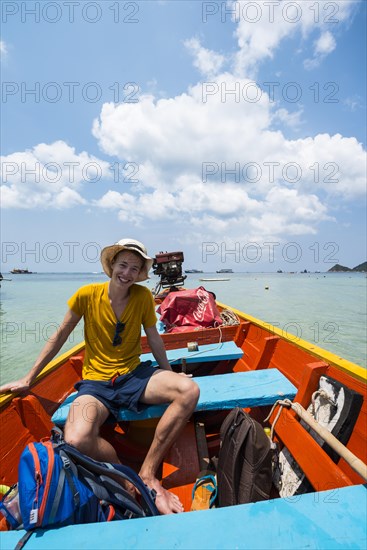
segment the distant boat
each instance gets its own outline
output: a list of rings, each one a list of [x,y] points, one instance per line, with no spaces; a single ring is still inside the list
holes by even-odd
[[[233,273],[233,270],[231,269],[220,269],[222,270],[217,270],[216,273]]]
[[[192,269],[189,269],[185,270],[185,273],[203,273],[203,270]]]
[[[23,269],[15,268],[10,272],[13,274],[32,274],[35,273],[30,271],[27,269]]]
[[[231,279],[229,278],[201,278],[198,280],[203,281],[208,281],[215,282],[228,281]]]
[[[11,281],[11,279],[5,278],[3,276],[1,272],[0,274],[0,288],[1,286],[1,282],[4,281]]]

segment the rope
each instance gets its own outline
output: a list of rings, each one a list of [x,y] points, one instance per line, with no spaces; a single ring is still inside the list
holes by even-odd
[[[314,417],[316,416],[316,398],[319,397],[330,403],[334,408],[337,406],[335,401],[330,397],[328,393],[324,390],[319,389],[312,394],[311,399],[311,404],[309,408],[309,409],[310,414]]]
[[[366,481],[367,481],[367,465],[355,455],[332,434],[315,420],[310,413],[305,410],[300,403],[292,403],[288,398],[283,400],[278,400],[274,405],[269,415],[264,421],[265,422],[269,419],[277,405],[280,406],[279,410],[273,423],[271,429],[271,437],[273,437],[274,428],[284,407],[290,408],[295,411],[297,415],[317,433],[323,440],[347,462],[352,469]]]
[[[239,318],[232,310],[226,309],[227,310],[223,310],[220,314],[220,316],[223,322],[223,326],[238,325],[240,324],[240,320]]]
[[[268,421],[272,415],[275,409],[278,404],[280,406],[276,416],[271,426],[271,439],[273,439],[274,429],[277,422],[283,409],[283,407],[292,405],[292,402],[288,399],[284,399],[286,400],[277,400],[272,407],[272,408],[268,416],[264,419],[264,423]]]
[[[222,344],[222,340],[223,336],[221,326],[237,325],[241,323],[237,315],[231,310],[228,309],[221,312],[220,316],[223,322],[222,325],[218,325],[212,328],[217,328],[219,331],[219,339],[218,343],[214,347],[209,350],[213,351],[220,348]],[[185,359],[189,357],[193,357],[207,352],[207,350],[205,351],[190,352],[188,356],[181,357],[180,360]]]

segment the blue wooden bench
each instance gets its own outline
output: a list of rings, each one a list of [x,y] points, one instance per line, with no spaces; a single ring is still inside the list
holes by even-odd
[[[293,400],[297,390],[281,372],[276,369],[263,370],[215,375],[194,378],[200,389],[200,397],[196,407],[196,411],[205,411],[231,409],[238,406],[244,408],[248,407],[272,405],[276,400],[288,398]],[[161,417],[169,404],[146,406],[138,413],[125,409],[121,409],[117,421],[124,421],[141,420]],[[65,424],[69,409],[77,394],[75,393],[69,396],[54,414],[51,421],[60,426]]]
[[[186,348],[181,348],[169,350],[166,351],[168,360],[171,365],[177,365],[181,363],[184,358],[187,364],[192,363],[238,359],[243,356],[243,351],[232,341],[215,344],[200,345],[199,350],[191,352]],[[152,361],[153,366],[158,365],[152,353],[141,354],[140,358],[142,362],[148,360]]]
[[[367,537],[367,488],[363,484],[317,493],[302,494],[293,499],[278,499],[223,508],[139,519],[71,526],[56,529],[40,530],[33,534],[25,546],[25,550],[48,550],[52,548],[63,548],[67,550],[78,548],[87,548],[91,550],[137,549],[146,548],[153,550],[169,550],[173,548],[180,550],[250,548],[254,549],[281,548],[285,550],[318,548],[339,549],[346,548],[365,549]],[[0,532],[0,546],[2,550],[12,550],[26,532],[22,531]]]

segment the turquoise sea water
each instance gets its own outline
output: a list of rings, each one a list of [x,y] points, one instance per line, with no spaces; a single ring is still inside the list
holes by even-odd
[[[276,326],[289,335],[309,341],[366,368],[366,339],[367,279],[365,274],[318,274],[236,273],[225,276],[231,280],[219,282],[201,282],[200,277],[215,278],[217,274],[189,274],[184,284],[188,288],[194,288],[201,285],[215,293],[219,301]],[[59,325],[67,309],[66,301],[80,286],[93,282],[102,282],[106,280],[104,273],[87,274],[59,274],[3,275],[13,280],[2,282],[0,298],[1,358],[0,382],[4,383],[25,374],[30,368],[46,341]],[[61,351],[66,351],[83,340],[83,328],[80,323]],[[153,288],[158,280],[154,277],[146,283],[149,288]]]

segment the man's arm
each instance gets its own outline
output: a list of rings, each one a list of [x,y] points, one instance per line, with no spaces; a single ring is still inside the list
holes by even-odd
[[[28,390],[34,380],[47,364],[54,358],[78,323],[80,321],[81,317],[69,309],[64,318],[58,330],[49,338],[30,371],[25,376],[18,380],[5,384],[0,387],[0,393],[11,391],[11,392],[24,391]]]
[[[166,370],[172,370],[170,365],[168,361],[162,338],[160,336],[155,325],[148,328],[144,328],[148,341],[150,347],[154,357],[156,360],[160,368]]]

